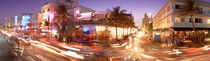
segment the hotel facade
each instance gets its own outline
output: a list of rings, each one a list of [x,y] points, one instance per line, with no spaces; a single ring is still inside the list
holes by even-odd
[[[52,23],[54,22],[54,18],[56,15],[55,7],[56,9],[58,4],[66,4],[72,7],[73,8],[69,9],[69,14],[74,16],[72,18],[75,26],[81,26],[82,28],[81,33],[82,31],[82,36],[89,37],[87,38],[94,39],[98,40],[108,38],[109,40],[112,39],[116,39],[116,33],[117,31],[118,38],[121,39],[124,37],[122,36],[128,35],[132,33],[134,33],[138,30],[135,28],[123,28],[119,26],[116,32],[116,27],[114,25],[107,22],[106,18],[109,13],[108,11],[96,11],[80,5],[79,4],[78,0],[51,0],[51,1],[43,5],[42,6],[42,10],[40,15],[38,16],[42,18],[40,20],[39,18],[38,24],[43,23],[45,22],[42,20],[49,20],[51,24]],[[51,27],[50,30],[52,33],[52,34],[56,35],[56,28]],[[47,27],[43,25],[42,25],[39,27],[46,30]],[[130,14],[127,15],[132,18],[134,17]]]
[[[158,35],[164,36],[168,36],[173,32],[179,31],[190,32],[193,30],[192,21],[190,20],[190,16],[181,16],[178,14],[178,10],[182,8],[184,4],[184,1],[186,0],[168,0],[168,1],[160,10],[154,17],[153,20],[153,28],[155,31],[154,30],[153,34]],[[203,32],[208,33],[208,30],[210,30],[210,2],[204,1],[203,0],[199,0],[199,5],[200,3],[199,10],[197,11],[204,13],[202,14],[194,15],[193,18],[195,22],[195,26],[196,30],[201,31],[205,31]]]

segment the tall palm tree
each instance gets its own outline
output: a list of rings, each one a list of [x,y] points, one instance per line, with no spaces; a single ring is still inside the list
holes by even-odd
[[[195,32],[195,22],[193,18],[194,15],[202,13],[202,12],[197,11],[199,10],[199,0],[185,0],[183,8],[182,7],[179,11],[178,9],[178,14],[179,12],[181,16],[190,16],[190,20],[192,21],[192,24],[194,32]]]
[[[46,28],[49,30],[50,25],[50,21],[45,19],[43,25],[48,27]]]
[[[202,14],[202,11],[198,11],[201,9],[199,7],[200,3],[199,5],[199,0],[185,0],[183,8],[182,7],[179,11],[178,9],[178,14],[179,12],[181,16],[190,16],[190,20],[192,21],[193,31],[194,31],[193,36],[194,36],[192,40],[193,41],[195,46],[199,46],[201,43],[198,42],[202,40],[199,40],[200,36],[196,35],[197,34],[199,33],[196,32],[195,25],[195,21],[193,17],[194,16],[198,14]]]
[[[57,16],[54,18],[58,21],[55,22],[55,27],[56,25],[59,36],[59,41],[64,41],[62,40],[68,37],[71,37],[72,35],[72,34],[74,28],[71,20],[70,19],[70,14],[68,12],[69,9],[67,5],[62,4],[58,5],[58,7],[56,9]]]
[[[108,10],[110,13],[109,17],[107,18],[109,22],[115,25],[116,27],[116,39],[118,39],[118,36],[117,27],[122,25],[124,23],[124,19],[125,20],[128,18],[125,12],[127,11],[123,9],[122,11],[120,8],[120,6],[116,6],[118,7],[113,7],[112,10],[108,9]]]

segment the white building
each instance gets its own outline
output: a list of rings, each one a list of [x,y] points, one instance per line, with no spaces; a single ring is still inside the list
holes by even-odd
[[[78,0],[49,0],[51,1],[43,5],[42,6],[41,10],[43,10],[41,12],[42,20],[38,21],[41,22],[43,22],[43,20],[49,20],[51,23],[56,15],[56,11],[55,10],[59,4],[65,4],[73,8],[71,9],[70,9],[69,13],[73,13],[75,14],[71,14],[71,15],[75,15],[76,10],[77,12],[78,10],[78,15],[79,13],[90,12],[94,12],[94,10],[90,9],[80,5],[79,4]]]
[[[36,12],[32,15],[31,22],[32,24],[33,22],[33,27],[31,28],[38,28],[39,25],[38,24],[39,16],[40,12]]]
[[[153,29],[157,31],[153,33],[156,34],[158,34],[166,36],[169,36],[170,32],[173,31],[189,31],[187,30],[191,31],[193,26],[192,25],[192,21],[191,21],[189,16],[182,16],[178,15],[177,10],[181,9],[183,7],[184,3],[185,0],[168,0],[168,1],[155,16],[153,19]],[[198,7],[200,7],[198,11],[201,12],[203,12],[203,14],[197,15],[194,16],[195,26],[195,27],[197,30],[201,30],[208,31],[210,28],[210,3],[206,1],[200,0],[199,0],[200,6]]]
[[[32,19],[32,15],[34,14],[30,13],[23,13],[22,16],[21,24],[22,30],[27,29],[29,28],[28,23],[31,23]]]

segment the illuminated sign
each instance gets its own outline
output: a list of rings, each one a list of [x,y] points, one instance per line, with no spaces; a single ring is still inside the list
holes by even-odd
[[[77,18],[80,14],[80,7],[79,6],[75,8],[74,9],[74,18]]]
[[[23,28],[28,29],[29,28],[28,23],[32,22],[31,21],[31,16],[29,15],[24,15],[23,14],[21,23],[22,27],[25,27]]]
[[[17,27],[18,17],[18,16],[15,16],[15,24]]]
[[[89,13],[81,13],[79,18],[78,16],[77,19],[90,19],[92,14],[92,12],[87,12]]]

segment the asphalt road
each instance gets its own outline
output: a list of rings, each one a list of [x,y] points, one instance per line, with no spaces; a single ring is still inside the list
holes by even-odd
[[[5,37],[1,34],[0,35],[0,61],[70,61],[69,59],[53,54],[37,47],[31,46],[33,45],[27,45],[23,44],[17,45],[14,41],[10,41],[3,38]]]
[[[56,55],[53,54],[39,48],[33,46],[27,45],[25,45],[25,46],[22,58],[23,58],[23,61],[69,61],[69,60],[63,57]]]
[[[17,55],[16,57],[15,54],[14,55],[13,50],[11,46],[12,44],[13,43],[9,44],[10,43],[7,38],[3,38],[5,37],[1,34],[0,35],[0,61],[13,61],[18,59]]]

